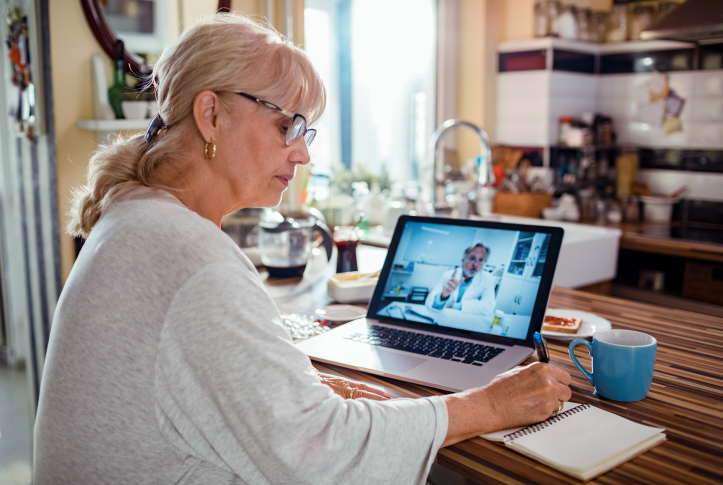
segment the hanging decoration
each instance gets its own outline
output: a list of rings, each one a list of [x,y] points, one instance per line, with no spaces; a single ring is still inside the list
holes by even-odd
[[[13,7],[8,10],[7,18],[8,26],[8,33],[6,41],[12,68],[12,83],[17,91],[16,101],[11,100],[10,114],[16,120],[19,131],[27,136],[29,140],[34,141],[33,128],[36,119],[35,106],[35,87],[32,81],[28,25],[27,18],[20,7]]]

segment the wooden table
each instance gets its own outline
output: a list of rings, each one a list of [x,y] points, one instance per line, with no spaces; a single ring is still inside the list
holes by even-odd
[[[572,376],[572,402],[591,404],[643,424],[665,428],[668,441],[596,479],[590,483],[612,484],[723,484],[723,318],[715,317],[555,287],[548,306],[593,312],[609,320],[615,328],[642,331],[655,337],[658,342],[656,365],[651,391],[644,401],[625,403],[605,400],[594,395],[592,387],[568,356],[566,343],[549,342],[552,364],[566,369]],[[440,450],[437,459],[440,464],[480,483],[501,484],[548,484],[579,483],[578,481],[495,443],[477,437]],[[319,371],[346,377],[382,387],[394,397],[412,398],[445,394],[435,389],[316,362]],[[318,288],[296,302],[306,308],[328,303],[329,299]],[[576,356],[590,370],[590,358],[584,347],[578,347]],[[284,303],[290,309],[295,303],[289,300]],[[534,356],[525,363],[535,362]]]

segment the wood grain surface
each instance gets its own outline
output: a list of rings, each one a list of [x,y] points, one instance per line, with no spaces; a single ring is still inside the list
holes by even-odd
[[[562,367],[572,375],[572,402],[591,404],[643,424],[665,428],[668,441],[590,482],[604,484],[723,484],[723,319],[715,317],[566,289],[554,288],[549,307],[575,309],[594,313],[609,320],[614,329],[636,330],[652,335],[658,342],[656,363],[651,391],[645,400],[629,403],[609,401],[595,395],[592,387],[569,358],[566,342],[549,341],[552,364]],[[549,484],[578,483],[578,481],[496,443],[474,438],[440,450],[437,459],[439,463],[477,482],[487,484]],[[443,391],[330,365],[314,363],[321,372],[335,374],[382,387],[394,397],[419,397],[444,394]],[[590,370],[591,360],[585,348],[578,345],[576,356]],[[526,363],[534,362],[536,358],[532,356]]]
[[[646,234],[645,232],[651,230],[663,230],[680,225],[680,222],[662,223],[639,222],[633,223],[612,223],[582,222],[585,224],[622,229],[619,248],[634,251],[658,254],[684,258],[718,262],[723,262],[723,245],[709,242],[679,239],[666,236]]]

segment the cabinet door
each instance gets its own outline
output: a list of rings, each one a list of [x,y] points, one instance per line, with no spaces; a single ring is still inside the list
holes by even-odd
[[[526,279],[539,282],[546,258],[549,245],[550,235],[537,233],[534,237],[531,246],[530,253],[526,261],[526,265],[524,273]]]
[[[527,315],[531,315],[536,300],[539,281],[527,280],[521,277],[507,274],[503,277],[498,291],[496,308],[508,314]]]
[[[529,272],[527,269],[528,263],[528,259],[530,255],[535,237],[535,233],[523,232],[519,233],[519,234],[513,254],[507,270],[507,274],[526,277]]]

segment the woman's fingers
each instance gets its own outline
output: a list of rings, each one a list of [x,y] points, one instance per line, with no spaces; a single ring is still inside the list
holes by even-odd
[[[388,400],[391,396],[383,391],[375,388],[366,384],[356,382],[343,378],[322,374],[320,374],[321,382],[329,386],[337,394],[346,399],[350,398],[357,399],[361,397],[376,400]]]
[[[353,399],[365,398],[378,401],[384,401],[390,399],[390,397],[382,395],[383,394],[376,393],[359,389],[354,392]]]
[[[391,396],[387,393],[383,391],[373,387],[366,384],[360,383],[350,382],[351,386],[357,386],[358,390],[354,395],[354,398],[361,397],[369,397],[369,395],[373,395],[378,396],[382,398],[382,400],[389,399]],[[360,396],[360,392],[364,394],[363,396]]]

